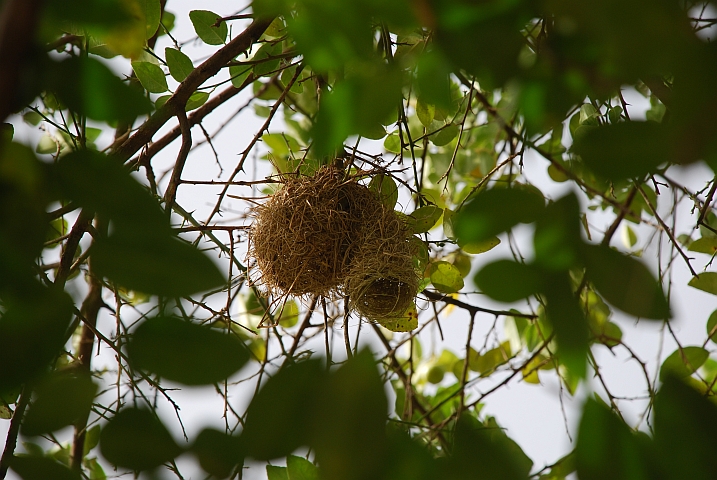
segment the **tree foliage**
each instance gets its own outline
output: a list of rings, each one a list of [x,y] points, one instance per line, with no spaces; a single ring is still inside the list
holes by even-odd
[[[4,0],[0,14],[0,115],[4,120],[0,149],[0,417],[10,425],[0,466],[0,479],[11,469],[23,479],[105,479],[107,469],[150,473],[161,467],[183,478],[177,457],[187,455],[210,477],[240,479],[245,465],[265,462],[268,479],[518,479],[648,479],[711,478],[715,470],[717,366],[711,347],[717,337],[717,311],[708,318],[703,343],[683,344],[673,328],[675,290],[690,287],[717,296],[715,198],[717,162],[717,56],[713,2],[674,1],[460,0],[256,0],[250,5],[227,5],[225,11],[192,10],[186,18],[174,18],[172,0]],[[355,316],[346,298],[278,298],[264,295],[246,255],[247,208],[273,193],[281,176],[311,175],[324,165],[335,165],[377,192],[385,207],[398,210],[412,233],[413,264],[422,277],[421,293],[407,313],[378,326]],[[519,382],[537,385],[553,380],[570,395],[592,391],[585,404],[574,450],[547,466],[537,466],[482,407],[493,392]],[[224,430],[208,425],[195,436],[177,440],[184,412],[173,398],[174,388],[211,387],[223,402]],[[596,352],[607,348],[643,371],[643,401],[619,398],[606,384]],[[210,133],[204,125],[229,122],[224,106],[251,107],[259,120],[247,142],[230,158],[216,152],[223,126]],[[620,317],[660,326],[671,348],[655,365],[643,360],[623,337]],[[428,333],[456,330],[460,316],[468,321],[459,346],[429,340]],[[200,162],[205,173],[217,166],[196,148],[205,142],[214,153],[219,173],[191,179],[188,164]],[[195,37],[185,43],[172,34],[175,22],[191,24]],[[475,324],[487,321],[506,328],[475,339]],[[623,406],[634,402],[644,411],[637,423],[623,414]],[[683,179],[685,170],[700,177],[697,186]],[[649,107],[629,105],[628,91]],[[248,398],[247,408],[236,407],[235,395]],[[626,240],[620,249],[613,240],[621,229]]]

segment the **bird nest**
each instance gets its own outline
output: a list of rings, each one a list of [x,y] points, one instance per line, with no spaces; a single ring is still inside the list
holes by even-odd
[[[255,260],[257,269],[252,271],[252,280],[275,298],[290,296],[317,296],[348,295],[351,307],[365,318],[376,320],[401,313],[410,306],[417,292],[418,278],[413,268],[408,229],[397,213],[383,205],[378,195],[336,167],[322,167],[314,176],[285,176],[282,186],[268,201],[254,209],[254,221],[249,232],[249,256]]]

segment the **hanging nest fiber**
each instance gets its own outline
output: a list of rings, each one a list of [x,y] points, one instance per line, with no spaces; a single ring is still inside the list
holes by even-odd
[[[358,246],[357,241],[366,218],[365,211],[378,200],[374,194],[353,179],[345,179],[344,173],[334,167],[323,167],[313,176],[289,176],[284,179],[282,188],[265,203],[254,209],[255,220],[250,231],[249,255],[255,259],[260,275],[256,282],[264,287],[269,294],[283,296],[328,295],[342,283],[348,272]]]
[[[376,321],[387,318],[400,316],[411,306],[418,290],[419,278],[413,266],[412,257],[411,235],[404,221],[391,209],[386,208],[379,202],[372,216],[373,220],[365,225],[360,245],[356,253],[352,267],[345,281],[345,293],[349,296],[351,308],[365,318]]]

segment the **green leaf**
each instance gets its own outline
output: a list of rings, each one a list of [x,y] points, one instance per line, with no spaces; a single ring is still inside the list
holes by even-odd
[[[44,479],[61,480],[80,480],[80,472],[72,470],[50,458],[31,455],[16,455],[11,458],[10,463],[11,468],[24,480],[40,480]]]
[[[540,215],[544,208],[544,198],[535,189],[515,187],[517,188],[496,188],[481,191],[457,213],[457,217],[454,221],[454,230],[459,242],[468,243],[482,242],[488,240],[520,223],[529,223],[535,221]]]
[[[454,437],[454,447],[453,454],[447,462],[448,471],[452,473],[451,478],[476,478],[510,480],[523,480],[527,479],[533,463],[516,443],[505,434],[503,429],[498,426],[493,418],[489,419],[483,424],[465,414],[457,421]]]
[[[322,428],[314,428],[312,443],[316,450],[316,462],[321,466],[322,478],[346,479],[350,478],[359,479],[380,478],[383,468],[390,459],[386,457],[386,415],[388,404],[384,390],[384,382],[378,370],[376,362],[370,350],[366,348],[348,360],[332,374],[324,388],[314,394],[319,402],[330,397],[341,409],[328,409],[323,405],[318,405],[321,416],[314,421],[321,422]]]
[[[641,178],[650,173],[655,173],[660,165],[668,162],[670,149],[667,142],[668,136],[661,125],[654,122],[640,122],[632,121],[600,126],[588,132],[583,136],[576,139],[573,150],[580,155],[589,168],[599,175],[611,181],[615,181],[633,178]]]
[[[435,105],[422,103],[421,99],[417,100],[415,110],[416,110],[416,114],[419,120],[425,127],[429,127],[434,120],[436,108]]]
[[[460,129],[458,125],[451,124],[441,129],[437,133],[429,135],[429,139],[435,146],[444,146],[450,143],[454,139],[458,136]]]
[[[446,109],[451,108],[451,98],[450,83],[451,67],[443,56],[438,52],[434,50],[430,50],[422,53],[417,62],[417,83],[420,93],[420,99],[429,103],[434,104]]]
[[[688,284],[690,286],[714,295],[717,295],[717,272],[702,272],[697,277],[693,277]]]
[[[80,371],[59,371],[46,378],[35,387],[35,397],[23,421],[22,430],[23,435],[37,435],[49,433],[87,418],[98,387],[92,380],[88,373]]]
[[[664,381],[667,376],[670,375],[679,378],[687,377],[693,374],[699,367],[703,365],[709,356],[709,352],[702,347],[694,346],[686,346],[676,350],[665,359],[660,369],[660,379]]]
[[[388,175],[380,173],[373,177],[369,183],[369,189],[377,194],[380,198],[383,205],[388,209],[393,210],[398,200],[398,188],[394,180]]]
[[[131,229],[169,230],[166,218],[159,205],[146,188],[142,186],[130,176],[128,171],[115,161],[99,153],[88,150],[80,150],[64,155],[57,164],[53,165],[51,172],[65,198],[73,200],[83,207],[88,208],[107,217],[116,223]]]
[[[269,379],[252,401],[247,411],[246,421],[242,436],[248,455],[258,460],[269,460],[289,455],[301,446],[307,444],[311,430],[316,424],[316,410],[323,408],[321,392],[326,381],[326,375],[320,360],[309,360],[283,367],[279,372]]]
[[[275,73],[279,66],[281,58],[274,58],[282,53],[282,45],[281,41],[276,43],[265,43],[258,49],[252,58],[252,61],[259,62],[254,64],[253,70],[256,77],[259,77]]]
[[[198,91],[191,94],[185,106],[185,111],[189,112],[190,111],[200,107],[205,104],[208,99],[210,95],[208,92]]]
[[[560,272],[544,277],[544,294],[547,302],[546,309],[547,317],[555,333],[558,346],[558,355],[560,363],[565,366],[573,377],[584,378],[586,369],[586,359],[589,346],[589,328],[578,300],[573,293],[569,276],[567,272]]]
[[[267,479],[270,480],[290,480],[288,474],[288,468],[286,467],[275,466],[271,465],[266,465]]]
[[[427,269],[426,274],[430,276],[431,282],[436,289],[444,293],[456,293],[464,287],[464,282],[459,269],[450,263],[445,261],[438,261],[430,264]]]
[[[241,88],[247,78],[252,72],[252,66],[229,66],[229,72],[231,80],[233,86],[237,88]]]
[[[646,462],[637,439],[626,424],[604,406],[593,399],[589,399],[585,406],[579,428],[576,451],[576,460],[578,474],[581,480],[601,480],[605,479],[618,480],[647,480],[651,478]]]
[[[585,245],[582,250],[583,258],[586,268],[586,275],[603,297],[614,306],[629,314],[639,317],[649,319],[664,320],[670,317],[669,307],[666,299],[658,282],[644,265],[634,258],[622,254],[605,245]]]
[[[207,44],[212,45],[220,45],[224,44],[228,33],[228,28],[226,22],[222,21],[217,27],[212,26],[222,17],[210,11],[202,10],[195,10],[189,12],[189,17],[199,38]]]
[[[146,26],[146,39],[150,39],[156,32],[159,26],[160,20],[162,14],[161,9],[160,0],[139,0],[139,4],[144,14]]]
[[[388,135],[384,141],[384,148],[389,152],[399,154],[401,151],[401,142],[399,134],[395,132]]]
[[[441,217],[443,210],[435,205],[427,205],[416,210],[410,214],[408,224],[410,229],[414,234],[427,232],[433,228]]]
[[[547,206],[544,213],[537,223],[534,235],[535,263],[539,266],[554,270],[564,270],[572,267],[578,262],[582,243],[580,232],[580,207],[576,196],[572,192]]]
[[[200,326],[174,317],[156,317],[145,321],[138,327],[132,336],[127,347],[129,358],[137,368],[144,369],[167,379],[189,385],[213,384],[224,380],[240,369],[249,360],[249,353],[240,340],[236,337],[208,327]]]
[[[715,310],[708,319],[706,327],[708,336],[713,343],[717,343],[717,310]]]
[[[314,464],[304,458],[293,455],[287,456],[287,466],[288,480],[319,480],[319,470]]]
[[[717,252],[717,237],[703,237],[694,241],[689,245],[688,250],[706,254],[713,255]]]
[[[101,452],[105,459],[116,466],[136,470],[147,470],[155,468],[173,459],[183,451],[176,443],[166,428],[153,412],[145,409],[125,408],[116,414],[104,427],[100,436],[100,446]]]
[[[533,266],[519,263],[509,260],[500,260],[484,266],[476,275],[474,279],[475,284],[482,292],[499,301],[506,302],[514,302],[539,293],[543,286],[543,272]]]
[[[176,49],[167,47],[165,50],[165,55],[170,74],[176,81],[181,82],[195,69],[190,58],[182,52]]]
[[[93,258],[98,273],[126,288],[152,294],[175,297],[184,296],[218,287],[226,282],[213,261],[191,244],[169,235],[149,235],[143,236],[141,231],[124,233],[118,232],[107,238],[99,238],[93,246]]]
[[[151,93],[162,93],[168,91],[168,87],[165,75],[161,68],[156,64],[149,62],[132,62],[132,67],[137,77],[144,88]]]
[[[67,59],[58,64],[54,64],[49,75],[50,89],[57,93],[64,104],[74,111],[99,121],[132,120],[137,116],[151,111],[152,107],[151,102],[142,94],[141,90],[128,86],[118,78],[103,64],[97,60],[81,56]]]
[[[709,480],[717,469],[717,458],[714,454],[714,447],[717,443],[717,408],[709,399],[672,376],[668,375],[655,399],[654,418],[656,457],[659,461],[660,473],[670,480],[686,479],[697,480]]]
[[[199,433],[192,446],[191,450],[198,459],[201,466],[205,471],[219,478],[225,478],[229,476],[234,468],[239,464],[243,462],[244,457],[239,438],[214,429],[206,428]]]
[[[457,242],[460,248],[465,252],[469,254],[477,254],[484,253],[491,250],[501,243],[501,240],[496,236],[483,241],[475,242],[465,242],[459,238]]]
[[[62,350],[68,338],[67,331],[72,318],[74,305],[70,297],[63,290],[47,288],[32,281],[24,281],[15,285],[16,293],[4,292],[2,310],[0,314],[0,394],[8,392],[44,372],[46,367]]]

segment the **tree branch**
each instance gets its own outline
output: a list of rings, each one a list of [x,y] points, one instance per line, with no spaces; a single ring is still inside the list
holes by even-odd
[[[124,162],[150,141],[155,133],[172,117],[177,108],[184,108],[189,97],[208,79],[213,76],[230,61],[243,52],[249,49],[251,45],[257,41],[274,19],[263,19],[254,21],[240,34],[200,65],[196,67],[178,87],[175,92],[165,104],[160,108],[131,136],[113,152],[115,157]]]

